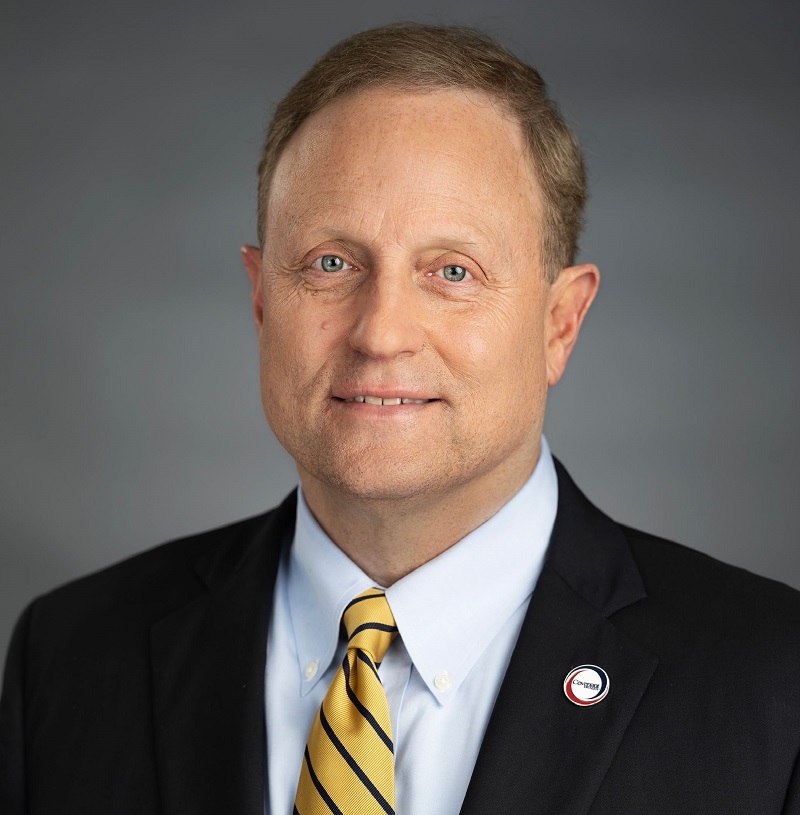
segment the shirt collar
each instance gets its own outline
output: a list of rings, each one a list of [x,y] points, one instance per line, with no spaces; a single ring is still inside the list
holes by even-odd
[[[325,533],[310,511],[300,486],[298,493],[295,534],[288,561],[287,592],[291,620],[295,638],[302,695],[306,694],[315,686],[330,664],[338,646],[341,617],[348,602],[358,594],[375,584]]]
[[[540,457],[534,472],[521,489],[490,519],[453,546],[392,585],[386,593],[406,650],[424,683],[441,704],[446,704],[507,620],[530,597],[540,573],[555,518],[557,503],[557,477],[547,441],[542,437]],[[338,645],[341,614],[352,597],[376,584],[330,540],[311,513],[299,489],[295,537],[288,564],[288,597],[297,650],[302,695],[311,690],[331,663]],[[441,676],[447,675],[447,694],[441,692]]]

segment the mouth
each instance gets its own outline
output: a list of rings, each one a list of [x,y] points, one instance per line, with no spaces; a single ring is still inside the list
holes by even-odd
[[[391,406],[406,405],[410,404],[417,405],[427,404],[432,402],[439,401],[438,399],[420,399],[402,396],[392,397],[382,397],[370,395],[357,395],[347,398],[333,397],[337,400],[346,403],[363,403],[376,406]]]

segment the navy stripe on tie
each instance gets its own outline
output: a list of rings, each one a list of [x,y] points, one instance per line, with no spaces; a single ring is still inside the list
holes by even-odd
[[[357,658],[369,666],[374,673],[379,682],[381,682],[380,677],[377,670],[377,666],[373,664],[372,660],[360,649],[355,649]],[[347,661],[347,655],[345,655],[345,661]]]
[[[338,808],[320,782],[315,773],[312,766],[308,749],[306,746],[305,753],[305,758],[311,779],[318,792],[328,807],[334,815],[343,815],[342,811]]]
[[[393,744],[391,739],[385,732],[372,714],[360,701],[351,687],[350,682],[350,668],[348,660],[345,659],[343,666],[346,683],[345,685],[348,696],[355,706],[365,719],[373,728],[377,734],[389,749],[393,753]]]
[[[398,630],[397,626],[384,624],[375,622],[369,622],[361,625],[356,628],[349,637],[351,641],[355,635],[364,630],[377,630],[392,633],[397,632]]]
[[[394,815],[394,809],[386,800],[360,767],[352,757],[333,731],[324,714],[324,703],[320,708],[320,720],[323,728],[333,744],[359,779],[373,796],[382,809],[389,815]]]
[[[386,595],[382,592],[375,594],[362,596],[358,596],[348,603],[344,610],[345,612],[352,606],[358,603],[363,601],[385,596]]]

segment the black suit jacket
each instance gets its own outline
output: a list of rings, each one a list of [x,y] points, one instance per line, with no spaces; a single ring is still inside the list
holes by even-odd
[[[585,500],[559,464],[559,508],[548,554],[494,709],[462,809],[464,815],[535,813],[560,815],[800,813],[800,595],[782,585],[749,574],[682,547],[617,525]],[[8,657],[0,717],[0,810],[3,814],[262,815],[265,756],[263,697],[266,640],[279,552],[293,537],[294,495],[276,510],[219,530],[172,542],[64,587],[34,602],[19,621]],[[562,685],[568,670],[585,662],[601,666],[610,676],[610,693],[594,707],[577,707],[565,697]],[[280,749],[281,733],[268,733],[271,749]]]

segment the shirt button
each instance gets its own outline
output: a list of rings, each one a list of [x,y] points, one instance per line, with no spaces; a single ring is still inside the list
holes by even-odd
[[[443,692],[448,690],[452,684],[452,680],[446,672],[443,672],[435,677],[434,684],[437,689],[438,690]]]
[[[304,671],[304,675],[307,680],[311,680],[317,673],[318,669],[318,665],[316,661],[312,661],[305,666]]]

